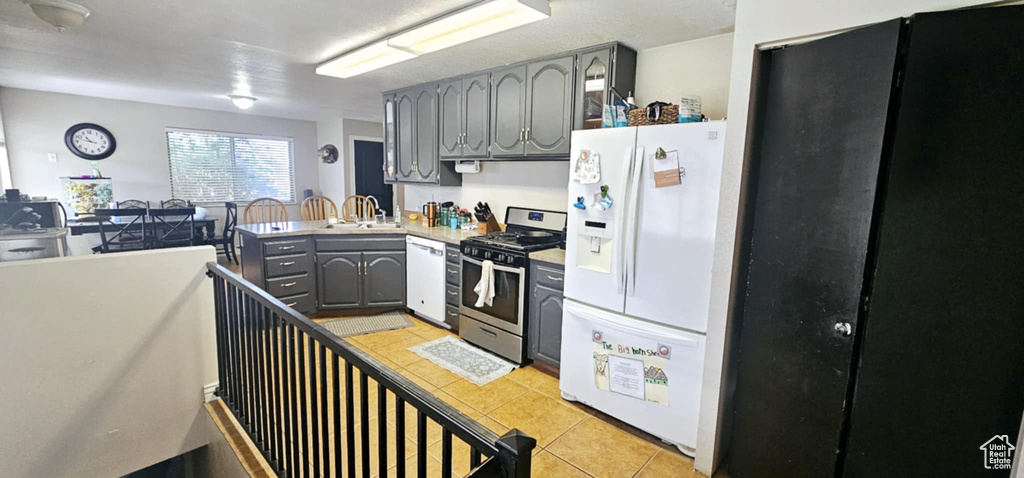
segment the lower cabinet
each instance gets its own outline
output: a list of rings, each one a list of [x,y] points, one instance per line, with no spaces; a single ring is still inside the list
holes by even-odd
[[[558,368],[560,363],[561,330],[563,305],[564,266],[550,263],[534,262],[531,266],[528,335],[528,358]]]
[[[455,330],[459,329],[459,322],[460,316],[459,307],[461,303],[461,253],[457,245],[448,245],[446,249],[446,285],[445,289],[446,299],[446,310],[444,319],[445,323]]]
[[[403,306],[405,301],[405,251],[389,251],[387,252],[320,252],[316,253],[317,277],[321,310],[392,307]]]

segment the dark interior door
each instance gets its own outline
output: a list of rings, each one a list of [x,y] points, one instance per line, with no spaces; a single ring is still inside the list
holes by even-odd
[[[851,414],[844,477],[911,476],[1009,476],[1009,470],[985,469],[981,446],[997,435],[1006,435],[1012,443],[1019,430],[1024,399],[1024,116],[1024,7],[1000,7],[914,15],[912,23],[886,200],[879,233],[877,267],[865,326]]]
[[[834,476],[852,364],[854,337],[836,332],[836,324],[848,324],[855,331],[860,307],[883,143],[902,22],[893,21],[770,52],[765,90],[759,92],[762,121],[756,127],[761,147],[753,160],[759,170],[755,190],[746,301],[743,306],[733,432],[730,453],[729,475],[740,478],[768,476],[805,477]]]
[[[388,215],[392,215],[393,197],[393,189],[392,185],[384,183],[383,160],[383,146],[382,142],[354,140],[355,170],[356,195],[368,196],[372,195],[379,202],[380,206]]]

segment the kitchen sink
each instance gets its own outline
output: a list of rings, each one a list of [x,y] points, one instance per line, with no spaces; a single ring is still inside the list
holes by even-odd
[[[337,224],[328,224],[322,227],[325,229],[340,229],[344,230],[351,229],[401,229],[401,224],[387,223],[341,223]]]

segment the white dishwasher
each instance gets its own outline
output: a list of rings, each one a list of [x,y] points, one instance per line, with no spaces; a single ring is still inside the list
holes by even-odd
[[[445,243],[408,235],[406,239],[407,257],[407,308],[411,309],[417,316],[430,320],[444,327],[450,328],[444,321],[445,307]]]

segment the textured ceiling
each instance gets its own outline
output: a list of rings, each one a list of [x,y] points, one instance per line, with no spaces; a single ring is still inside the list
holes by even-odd
[[[76,0],[93,11],[86,23],[61,35],[40,20],[20,0],[0,0],[0,86],[15,87],[237,112],[224,95],[249,94],[260,99],[247,113],[310,120],[340,117],[379,120],[379,92],[391,89],[613,40],[641,49],[715,35],[733,30],[735,0],[551,0],[551,18],[345,80],[314,75],[315,65],[346,51],[464,5],[471,0],[184,0],[174,1]]]

